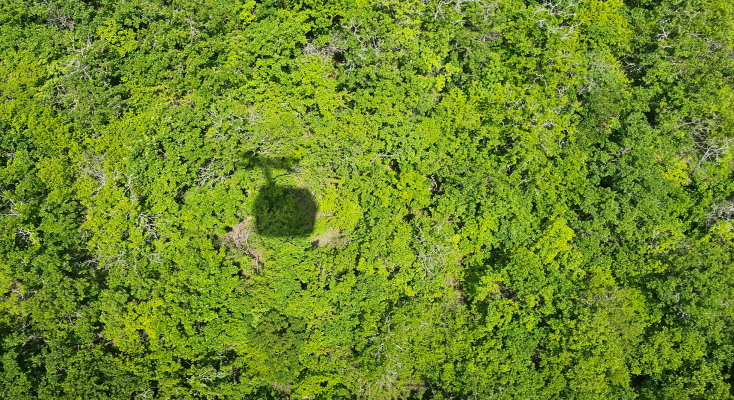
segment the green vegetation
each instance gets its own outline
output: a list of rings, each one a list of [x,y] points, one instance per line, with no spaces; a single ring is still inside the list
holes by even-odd
[[[734,366],[734,3],[730,0],[126,0],[2,0],[0,8],[0,397],[10,399],[334,399],[732,399]]]

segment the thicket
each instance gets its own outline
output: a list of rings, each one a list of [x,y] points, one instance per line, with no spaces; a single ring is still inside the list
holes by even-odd
[[[734,352],[734,3],[729,0],[236,0],[1,0],[0,17],[0,397],[11,399],[207,398],[618,399],[731,399]]]

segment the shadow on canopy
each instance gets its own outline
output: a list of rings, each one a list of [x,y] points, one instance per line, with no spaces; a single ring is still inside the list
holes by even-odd
[[[307,189],[288,185],[277,184],[271,173],[271,168],[284,169],[290,169],[295,165],[296,160],[284,158],[270,158],[258,156],[248,156],[249,164],[255,166],[259,165],[263,170],[267,182],[259,190],[254,202],[252,211],[254,215],[256,232],[262,236],[275,237],[307,237],[313,232],[318,208],[315,198]]]

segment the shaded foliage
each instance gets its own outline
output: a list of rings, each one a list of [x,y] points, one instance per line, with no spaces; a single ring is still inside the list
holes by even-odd
[[[284,236],[288,237],[299,236],[308,236],[313,232],[317,211],[317,205],[311,193],[306,189],[288,186],[282,186],[274,184],[265,184],[260,190],[253,203],[253,211],[257,233],[266,236]]]

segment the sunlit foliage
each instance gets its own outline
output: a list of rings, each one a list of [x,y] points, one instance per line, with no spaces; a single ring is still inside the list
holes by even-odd
[[[0,0],[0,397],[11,399],[210,398],[525,399],[731,399],[734,339],[734,4],[729,0],[248,0],[92,1],[70,0]]]

